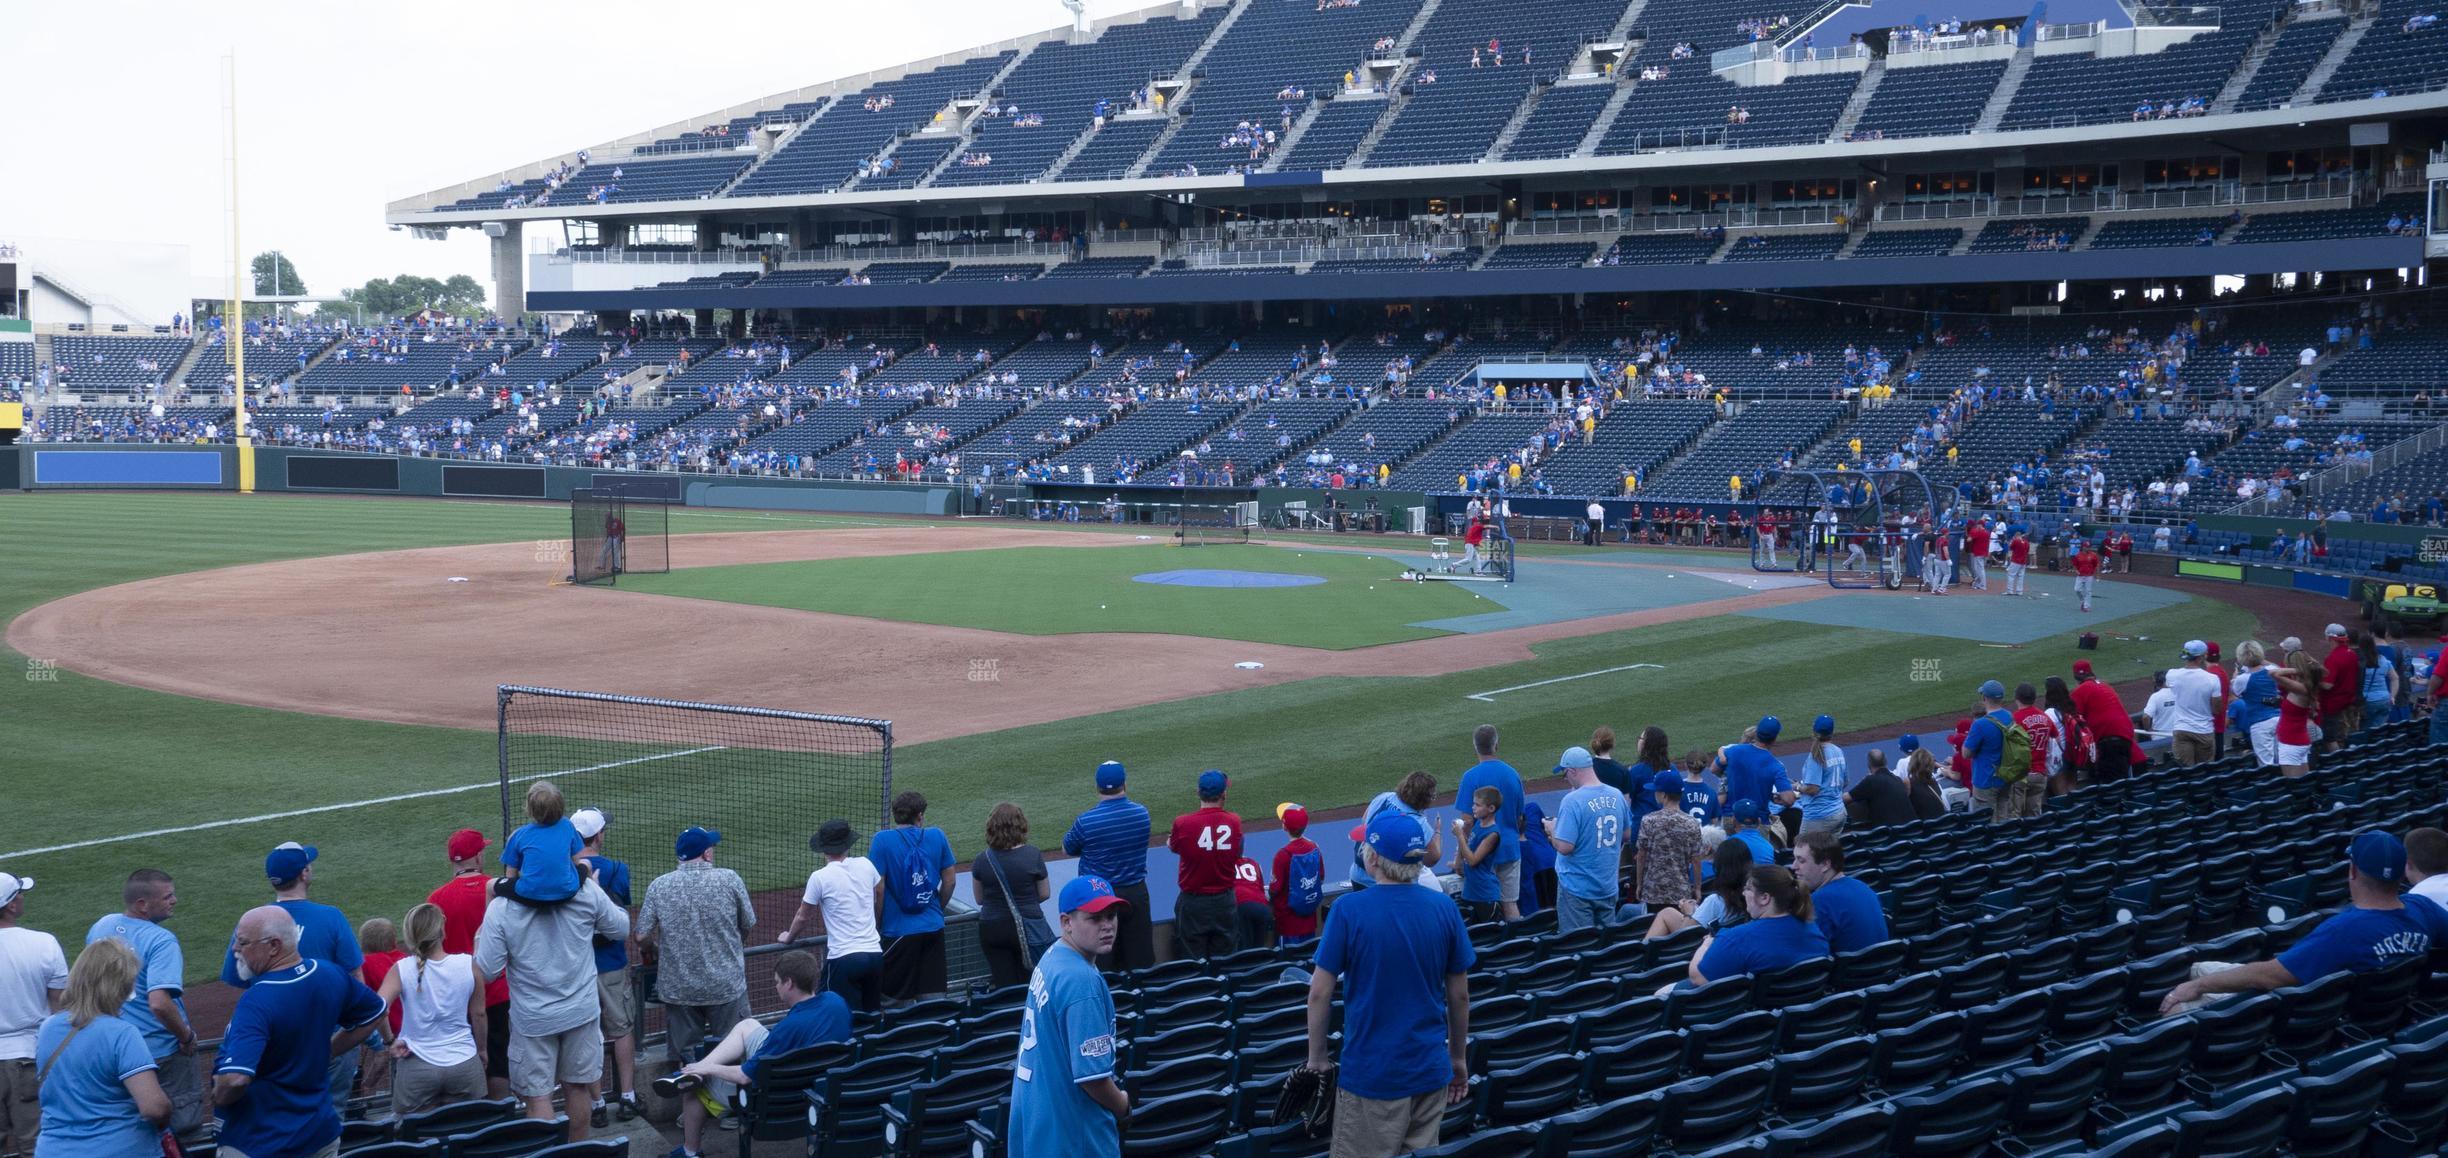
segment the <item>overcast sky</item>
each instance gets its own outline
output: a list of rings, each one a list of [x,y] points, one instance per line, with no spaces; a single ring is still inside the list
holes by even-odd
[[[22,161],[0,185],[0,242],[14,235],[187,244],[197,273],[226,276],[223,55],[237,51],[242,250],[283,250],[317,294],[403,273],[489,279],[485,242],[471,230],[454,231],[450,242],[418,241],[383,224],[385,203],[786,90],[1067,24],[1059,0],[736,0],[706,8],[631,0],[521,0],[510,4],[338,5],[291,0],[246,0],[228,7],[128,0],[9,4],[12,82],[29,101],[0,123],[0,147]],[[1154,0],[1087,0],[1092,18],[1151,7]]]

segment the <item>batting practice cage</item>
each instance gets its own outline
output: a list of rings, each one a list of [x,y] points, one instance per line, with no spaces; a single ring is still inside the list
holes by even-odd
[[[1742,511],[1750,527],[1751,562],[1755,571],[1821,576],[1835,588],[1899,590],[1918,575],[1916,546],[1921,538],[1911,528],[1927,526],[1932,513],[1940,509],[1937,495],[1918,471],[1895,470],[1833,471],[1789,470],[1772,475],[1754,489]],[[1759,531],[1762,515],[1774,516],[1775,534]]]
[[[593,806],[607,813],[615,857],[650,866],[669,861],[672,839],[692,825],[723,832],[721,863],[742,873],[752,889],[797,887],[814,867],[806,841],[824,819],[843,818],[867,835],[889,818],[892,725],[889,721],[743,706],[678,701],[504,684],[498,688],[498,751],[504,834],[524,822],[527,786],[548,779],[561,789],[570,812]]]
[[[620,573],[664,573],[669,571],[668,528],[668,502],[626,497],[615,490],[596,489],[571,491],[571,583],[616,582]]]
[[[1251,532],[1257,521],[1257,502],[1242,502],[1222,505],[1180,505],[1174,509],[1174,537],[1178,545],[1187,547],[1223,543],[1247,543],[1251,541]]]

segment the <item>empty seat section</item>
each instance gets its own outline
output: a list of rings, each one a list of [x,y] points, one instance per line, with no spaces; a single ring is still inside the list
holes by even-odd
[[[1957,228],[1927,229],[1876,230],[1867,234],[1850,255],[1856,258],[1882,258],[1940,256],[1950,253],[1963,238],[1964,230]]]
[[[1187,20],[1170,16],[1110,27],[1088,44],[1053,42],[1038,45],[1000,84],[989,100],[1003,105],[1001,117],[979,116],[971,122],[972,137],[962,156],[933,179],[935,187],[1037,181],[1082,133],[1092,130],[1097,102],[1108,102],[1109,121],[1116,119],[1153,80],[1171,76],[1212,30],[1224,8],[1211,8]],[[977,157],[991,158],[989,163],[973,165],[964,162]]]
[[[1756,235],[1736,239],[1720,260],[1726,262],[1820,260],[1833,259],[1848,239],[1844,232],[1795,234],[1781,233]]]
[[[1548,88],[1503,153],[1504,160],[1535,160],[1558,159],[1574,155],[1618,87],[1608,81],[1584,81]]]
[[[1968,133],[2002,77],[2008,62],[1992,61],[1918,67],[1897,67],[1892,58],[1853,132],[1856,138],[1871,136],[1904,137]]]
[[[2346,18],[2302,20],[2283,30],[2235,105],[2235,112],[2256,111],[2285,105],[2350,23]],[[2374,28],[2372,34],[2384,34],[2382,29]]]
[[[1248,6],[1201,62],[1203,74],[1182,98],[1186,113],[1177,132],[1147,167],[1146,176],[1170,175],[1195,165],[1202,173],[1220,173],[1235,165],[1255,169],[1248,146],[1223,144],[1245,120],[1263,130],[1287,131],[1311,100],[1324,100],[1339,87],[1344,73],[1361,65],[1379,38],[1400,36],[1416,14],[1421,0],[1375,0],[1359,5],[1319,8],[1315,0],[1249,0]],[[1288,100],[1278,96],[1287,89],[1301,89],[1307,96]]]
[[[1389,106],[1384,98],[1373,97],[1348,97],[1324,102],[1277,167],[1283,170],[1320,170],[1341,167]]]
[[[2439,8],[2422,0],[2383,0],[2372,25],[2323,86],[2317,99],[2323,102],[2364,99],[2387,93],[2402,94],[2430,90],[2448,81],[2448,27],[2436,21],[2409,32],[2408,21],[2421,16],[2438,17]]]
[[[2184,247],[2212,244],[2217,236],[2226,226],[2226,218],[2222,216],[2183,217],[2109,221],[2094,234],[2087,248],[2110,249]]]
[[[990,57],[975,58],[872,85],[843,97],[822,115],[804,126],[729,194],[742,197],[829,192],[839,188],[857,174],[860,164],[881,154],[898,134],[925,126],[957,96],[974,94],[1009,61],[1009,52]]]
[[[1481,269],[1539,269],[1580,267],[1587,264],[1596,247],[1589,242],[1559,243],[1517,243],[1501,246],[1482,264]]]

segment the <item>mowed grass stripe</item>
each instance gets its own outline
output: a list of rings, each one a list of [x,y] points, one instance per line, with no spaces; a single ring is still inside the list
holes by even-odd
[[[1338,650],[1450,634],[1411,623],[1504,609],[1458,584],[1400,582],[1401,565],[1382,557],[1248,545],[1184,548],[1150,544],[1106,548],[1022,547],[925,554],[695,568],[623,578],[623,589],[703,599],[1037,635],[1107,632],[1167,633]],[[1295,587],[1216,588],[1137,582],[1140,574],[1188,568],[1318,576],[1327,582]]]

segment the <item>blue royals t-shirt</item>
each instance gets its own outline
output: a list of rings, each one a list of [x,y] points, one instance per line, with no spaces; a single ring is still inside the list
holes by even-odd
[[[502,844],[501,861],[505,869],[517,868],[519,875],[512,887],[519,896],[536,901],[563,901],[575,896],[580,887],[580,875],[573,859],[583,852],[584,842],[566,817],[551,825],[542,827],[531,823],[521,825]]]
[[[1116,1076],[1115,1018],[1110,992],[1101,974],[1067,942],[1058,940],[1037,964],[1029,983],[1013,1085],[1006,1151],[1008,1158],[1059,1158],[1071,1155],[1112,1155],[1120,1153],[1119,1127],[1114,1115],[1080,1089],[1080,1083]]]
[[[1480,786],[1492,786],[1499,789],[1503,801],[1495,817],[1500,842],[1491,862],[1498,866],[1518,862],[1522,856],[1519,845],[1523,800],[1523,785],[1519,773],[1507,763],[1492,758],[1481,762],[1465,772],[1458,788],[1456,816],[1467,819],[1470,813],[1470,802]]]
[[[599,887],[614,904],[626,910],[632,903],[632,883],[629,868],[625,863],[605,856],[595,855],[587,858]],[[626,939],[597,938],[595,942],[596,969],[599,974],[619,971],[628,965]]]
[[[837,993],[825,992],[798,1002],[771,1028],[753,1056],[740,1062],[740,1067],[753,1083],[761,1063],[814,1045],[849,1040],[851,1025],[850,1012],[844,999]]]
[[[1339,1087],[1359,1097],[1381,1100],[1407,1099],[1446,1086],[1453,1078],[1446,1038],[1446,976],[1468,972],[1476,956],[1458,909],[1439,892],[1414,886],[1371,887],[1341,899],[1331,910],[1315,960],[1317,967],[1342,978],[1346,1005]]]
[[[1743,820],[1754,822],[1761,821],[1777,810],[1773,797],[1793,789],[1781,760],[1772,753],[1751,744],[1738,744],[1726,749],[1724,776],[1729,810]]]
[[[1475,863],[1466,862],[1461,871],[1461,900],[1474,903],[1494,903],[1498,901],[1498,884],[1495,874],[1495,863],[1492,855]],[[1481,842],[1498,835],[1492,822],[1483,824],[1475,821],[1466,836],[1467,850],[1477,850]]]
[[[1706,954],[1699,962],[1701,977],[1713,981],[1736,975],[1768,972],[1808,960],[1829,956],[1828,940],[1816,925],[1788,916],[1753,920],[1717,933]]]
[[[2408,893],[2400,909],[2348,908],[2328,918],[2297,944],[2277,956],[2277,961],[2300,982],[2309,982],[2336,972],[2364,973],[2379,970],[2409,958],[2427,956],[2435,944],[2448,940],[2448,912],[2427,898]]]
[[[302,958],[332,962],[354,976],[362,969],[364,958],[354,930],[344,913],[336,907],[308,900],[285,900],[274,903],[290,914],[302,931],[296,950]],[[225,956],[221,979],[224,984],[245,989],[251,984],[238,976],[234,931]]]
[[[215,1063],[214,1074],[246,1074],[253,1079],[240,1099],[219,1109],[221,1148],[253,1155],[312,1154],[339,1137],[342,1127],[328,1088],[331,1037],[384,1017],[385,1003],[353,975],[324,960],[305,959],[297,965],[258,976],[236,1005]]]
[[[876,833],[870,840],[868,858],[885,884],[884,896],[879,907],[879,932],[887,937],[942,931],[944,927],[941,890],[942,873],[955,862],[948,839],[941,829],[930,827],[921,829],[893,828]],[[905,876],[920,889],[936,892],[936,903],[914,913],[904,910],[893,883],[898,873]]]
[[[1890,939],[1888,926],[1875,891],[1860,881],[1847,876],[1823,885],[1811,893],[1814,922],[1825,937],[1831,952],[1852,952]]]

